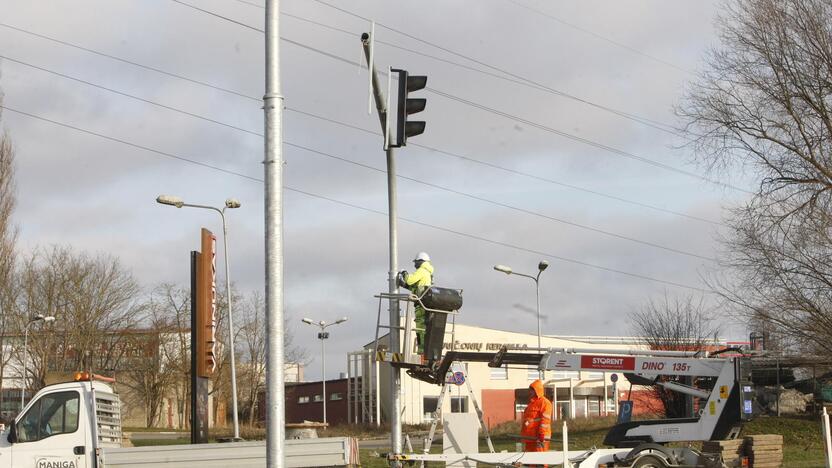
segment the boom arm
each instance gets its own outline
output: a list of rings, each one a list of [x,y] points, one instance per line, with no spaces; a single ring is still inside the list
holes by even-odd
[[[620,447],[650,442],[662,443],[676,441],[711,440],[724,438],[738,427],[741,422],[751,418],[751,399],[750,366],[747,359],[734,357],[720,358],[698,357],[686,352],[625,350],[604,350],[602,354],[595,350],[564,350],[551,350],[543,355],[540,362],[540,369],[564,371],[597,371],[629,373],[644,377],[673,376],[709,377],[716,379],[713,389],[700,389],[686,386],[673,382],[656,382],[668,389],[702,398],[697,416],[693,418],[641,421],[633,421],[616,425],[608,433],[603,443]]]

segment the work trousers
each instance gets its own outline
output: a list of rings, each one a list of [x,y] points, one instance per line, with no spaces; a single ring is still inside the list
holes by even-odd
[[[541,448],[536,442],[525,441],[525,452],[542,452],[549,451],[550,441],[544,441]],[[545,468],[549,465],[527,465],[525,466],[537,467],[541,466]]]
[[[417,354],[424,354],[425,339],[426,323],[426,311],[420,305],[416,305],[414,309],[415,317],[415,322],[417,338]]]

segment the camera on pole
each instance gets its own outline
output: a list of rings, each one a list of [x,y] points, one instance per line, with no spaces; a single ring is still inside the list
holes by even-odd
[[[408,137],[419,135],[424,132],[426,124],[424,121],[410,121],[408,116],[415,114],[424,110],[426,106],[426,98],[409,98],[409,93],[425,88],[427,81],[427,76],[410,76],[406,70],[396,69],[391,70],[399,74],[398,83],[397,135],[396,136],[396,144],[390,146],[400,147],[405,146]]]

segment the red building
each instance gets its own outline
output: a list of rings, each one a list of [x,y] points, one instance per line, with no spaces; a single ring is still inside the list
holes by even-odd
[[[324,395],[321,381],[315,382],[286,382],[285,387],[285,423],[300,423],[306,421],[312,421],[319,422],[323,421],[323,407]],[[348,418],[347,395],[347,378],[326,381],[326,399],[327,423],[331,425],[346,424]],[[260,394],[260,420],[265,422],[265,392]]]

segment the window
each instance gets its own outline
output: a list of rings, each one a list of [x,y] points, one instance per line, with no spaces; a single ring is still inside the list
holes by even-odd
[[[302,396],[298,397],[298,403],[300,404],[304,404],[309,403],[310,399],[309,396]]]
[[[579,379],[580,371],[556,371],[552,373],[554,379]]]
[[[341,393],[332,393],[330,396],[330,400],[332,401],[336,401],[343,400],[343,394]]]
[[[527,378],[529,381],[533,381],[538,379],[541,378],[541,373],[539,369],[535,366],[529,365],[531,366],[527,366]]]
[[[438,396],[424,396],[423,399],[423,419],[429,421],[433,419],[433,413],[437,410],[439,402]]]
[[[435,396],[429,396],[427,397],[423,397],[423,409],[425,413],[432,413],[436,411],[438,407],[439,398]]]
[[[451,397],[451,413],[468,413],[468,397],[466,396],[464,397]]]
[[[74,432],[78,429],[79,407],[79,396],[77,392],[60,392],[45,395],[41,398],[30,408],[17,425],[18,442],[29,442],[43,439],[55,435]]]
[[[605,374],[606,373],[602,372],[592,371],[594,372],[584,372],[584,379],[589,380],[597,380],[604,379]]]
[[[505,367],[500,367],[498,368],[490,368],[490,380],[508,380],[508,369]]]
[[[323,399],[322,395],[318,394],[315,394],[313,398],[313,402],[322,402],[323,400]]]

